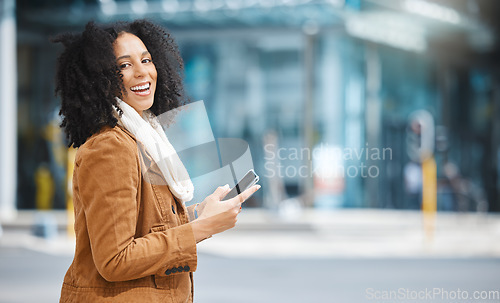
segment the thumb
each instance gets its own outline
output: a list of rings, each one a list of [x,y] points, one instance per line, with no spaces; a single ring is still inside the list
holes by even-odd
[[[212,195],[219,200],[221,200],[227,193],[229,189],[229,185],[227,184],[223,186],[219,186]]]

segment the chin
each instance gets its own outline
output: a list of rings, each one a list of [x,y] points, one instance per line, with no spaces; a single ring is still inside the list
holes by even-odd
[[[152,100],[144,109],[144,110],[148,110],[152,107],[154,102]]]
[[[148,101],[144,101],[134,102],[135,103],[134,105],[136,106],[131,106],[138,111],[143,111],[147,110],[151,108],[153,104],[153,100],[149,101],[148,99]]]

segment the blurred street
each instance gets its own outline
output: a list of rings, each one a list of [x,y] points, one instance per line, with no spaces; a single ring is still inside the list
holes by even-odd
[[[498,282],[500,278],[500,259],[477,258],[471,259],[403,259],[395,258],[381,259],[299,258],[270,259],[229,258],[200,253],[198,269],[195,275],[195,302],[217,303],[294,302],[343,302],[347,303],[370,302],[366,297],[366,289],[371,288],[379,290],[395,290],[402,288],[419,291],[428,288],[442,288],[449,291],[466,290],[474,291],[499,290]],[[21,248],[17,249],[1,247],[0,254],[0,302],[11,303],[37,302],[42,303],[57,302],[63,276],[71,261],[71,256],[56,256]],[[486,300],[483,302],[499,302],[499,300]],[[434,302],[447,302],[442,299]]]
[[[431,302],[500,302],[498,298],[494,300],[471,300],[474,292],[500,291],[500,251],[497,239],[500,234],[500,217],[492,215],[441,213],[437,216],[434,240],[427,243],[421,229],[421,213],[412,211],[342,210],[327,212],[310,210],[291,219],[261,210],[245,209],[235,229],[215,236],[199,245],[199,262],[195,277],[195,302],[211,303],[254,302],[361,302],[378,301],[384,291],[403,292],[411,295],[425,290],[451,294],[467,291],[470,300],[443,300],[437,293]],[[48,241],[32,236],[28,227],[30,220],[36,217],[35,213],[22,212],[15,224],[4,223],[4,233],[0,240],[0,302],[57,302],[63,276],[72,259],[73,241],[63,235],[64,212],[50,212],[59,227],[59,235]],[[407,300],[383,300],[383,302],[404,302]],[[424,302],[416,298],[407,302]]]
[[[246,201],[235,228],[197,244],[198,266],[195,275],[195,303],[395,302],[500,302],[500,0],[99,0],[0,0],[0,256],[0,303],[58,302],[63,277],[73,258],[75,243],[71,209],[87,204],[74,188],[84,188],[88,180],[75,174],[80,183],[72,184],[77,147],[73,130],[82,143],[104,126],[115,127],[116,83],[127,84],[120,66],[120,81],[116,76],[116,58],[127,58],[115,52],[118,31],[106,29],[114,22],[147,19],[158,26],[169,42],[159,47],[149,38],[153,32],[131,30],[144,45],[159,72],[149,89],[165,87],[188,104],[163,114],[176,101],[155,89],[152,109],[187,170],[196,190],[191,203],[201,202],[219,185],[236,183],[250,168],[259,174],[262,188]],[[52,43],[63,33],[75,33],[71,48],[64,43]],[[62,85],[65,66],[75,85]],[[109,175],[95,172],[95,180],[115,181]],[[76,123],[68,123],[67,108],[74,109]],[[154,49],[180,52],[166,57]],[[175,62],[175,70],[161,67],[163,62]],[[163,216],[169,209],[156,197]],[[122,191],[109,190],[110,202]],[[96,26],[91,36],[77,34]],[[179,74],[183,80],[166,85]]]

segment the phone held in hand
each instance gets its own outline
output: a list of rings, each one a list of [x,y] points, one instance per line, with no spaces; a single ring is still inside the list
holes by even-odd
[[[235,197],[241,193],[242,192],[256,184],[259,180],[259,176],[257,175],[253,169],[250,169],[245,175],[231,190],[222,200],[227,200]]]

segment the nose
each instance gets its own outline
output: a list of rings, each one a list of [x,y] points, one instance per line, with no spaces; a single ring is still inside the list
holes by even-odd
[[[144,64],[136,64],[134,67],[134,76],[139,78],[145,76],[147,72],[145,66],[142,65]]]

